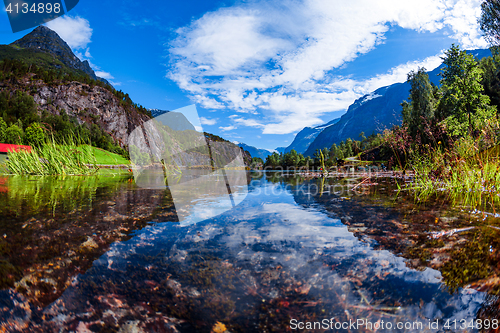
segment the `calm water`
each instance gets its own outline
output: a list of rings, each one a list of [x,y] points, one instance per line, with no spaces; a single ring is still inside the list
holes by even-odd
[[[438,201],[425,205],[415,205],[412,197],[396,196],[394,179],[376,180],[378,185],[351,187],[362,180],[303,180],[271,174],[253,174],[248,177],[248,194],[234,190],[237,206],[218,215],[217,207],[232,207],[229,196],[196,187],[182,189],[192,196],[191,203],[183,206],[182,219],[177,216],[170,190],[138,188],[130,176],[71,178],[0,177],[0,286],[0,327],[6,331],[151,332],[274,332],[295,331],[384,332],[493,331],[473,328],[471,323],[497,327],[499,315],[497,264],[499,220],[495,215],[473,212],[464,207],[452,208]],[[459,232],[434,238],[435,233],[454,229]]]

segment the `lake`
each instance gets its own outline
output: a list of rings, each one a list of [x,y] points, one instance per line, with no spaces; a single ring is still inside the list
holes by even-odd
[[[111,174],[89,177],[0,177],[0,329],[9,332],[47,332],[66,331],[89,332],[268,332],[300,331],[379,332],[489,332],[498,328],[500,313],[498,266],[500,220],[493,207],[485,212],[475,211],[435,198],[427,203],[418,203],[409,192],[399,192],[396,183],[405,179],[379,178],[361,185],[362,177],[303,179],[291,174],[249,172],[237,177],[229,173],[213,181],[232,180],[230,195],[196,183],[186,183],[182,189],[139,187],[130,174]],[[201,177],[200,174],[185,172],[182,179]],[[182,207],[178,202],[179,193],[184,193]]]

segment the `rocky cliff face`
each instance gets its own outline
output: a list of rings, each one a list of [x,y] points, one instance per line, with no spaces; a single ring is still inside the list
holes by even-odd
[[[146,121],[141,127],[138,127],[130,134],[128,143],[131,149],[131,160],[136,166],[143,167],[147,167],[162,160],[169,165],[175,165],[185,168],[193,167],[198,168],[209,168],[215,165],[218,168],[227,166],[240,167],[244,165],[250,165],[251,161],[250,154],[235,144],[223,139],[217,140],[209,135],[192,130],[185,130],[177,131],[162,123],[155,120]]]
[[[55,115],[61,115],[65,113],[80,124],[97,125],[111,136],[118,145],[125,149],[128,148],[131,133],[136,129],[146,127],[151,119],[147,112],[136,107],[126,94],[115,91],[112,87],[94,83],[87,83],[62,79],[57,79],[46,81],[38,75],[29,71],[24,75],[14,77],[8,80],[0,81],[0,91],[8,91],[11,95],[18,91],[22,91],[33,97],[39,115],[42,116],[44,112]],[[170,127],[170,131],[162,134],[153,127],[149,133],[151,138],[156,138],[156,142],[163,142],[162,135],[167,135],[168,139],[165,143],[179,160],[177,164],[183,166],[206,165],[207,153],[197,149],[199,145],[207,143],[204,134],[198,133],[198,137],[175,135],[177,131],[189,130],[196,133],[193,126],[181,113],[156,110],[158,114],[158,122]],[[87,62],[81,62],[73,53],[67,44],[53,31],[41,25],[28,35],[13,43],[17,47],[35,50],[35,56],[41,52],[49,53],[58,60],[57,65],[44,65],[44,69],[56,66],[68,66],[63,71],[74,70],[86,72],[91,78],[96,78],[95,74],[90,67]],[[234,151],[240,152],[240,148],[233,144],[220,138],[213,136],[213,153],[223,159],[228,159],[235,155]],[[246,153],[242,152],[243,159],[249,166],[251,157]],[[157,146],[150,149],[157,150]],[[223,141],[224,145],[217,142]],[[197,146],[197,140],[201,142]],[[191,146],[196,149],[189,149]],[[81,80],[87,82],[90,80]]]
[[[16,87],[4,83],[0,83],[0,89],[17,90],[24,90],[32,96],[36,104],[40,115],[45,110],[51,114],[60,115],[64,110],[70,117],[74,117],[80,123],[96,124],[110,134],[113,138],[122,148],[126,147],[129,135],[134,129],[142,124],[150,118],[144,114],[140,113],[134,108],[130,106],[125,106],[108,90],[99,86],[93,86],[75,81],[64,84],[48,85],[41,80],[35,80],[30,76],[18,81]]]

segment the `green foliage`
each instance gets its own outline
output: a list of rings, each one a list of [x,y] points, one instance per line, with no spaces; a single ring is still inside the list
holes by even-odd
[[[45,139],[44,131],[43,130],[39,123],[33,123],[26,129],[24,137],[24,143],[31,146],[38,147],[42,145],[44,143]]]
[[[262,158],[258,157],[253,157],[251,161],[251,165],[253,166],[257,166],[258,165],[263,166],[264,164],[264,160],[263,162]]]
[[[483,209],[500,203],[498,192],[500,185],[500,150],[498,145],[500,129],[499,123],[495,119],[490,121],[482,131],[478,138],[473,138],[469,136],[462,137],[452,143],[449,148],[439,147],[435,148],[429,147],[427,151],[421,153],[414,151],[411,161],[415,176],[415,194],[422,200],[426,200],[436,194],[446,194],[453,202]]]
[[[440,118],[444,119],[444,123],[451,134],[457,136],[472,135],[474,131],[483,127],[486,121],[496,115],[496,107],[489,106],[490,100],[488,96],[483,94],[484,88],[481,83],[482,79],[483,71],[472,55],[468,54],[455,45],[453,45],[445,54],[444,62],[445,66],[442,70],[441,77],[442,75],[441,83],[442,97],[440,101]]]
[[[145,152],[143,154],[137,146],[131,144],[130,149],[130,156],[131,160],[134,164],[143,166],[148,165],[152,163],[152,160],[149,154]]]
[[[274,168],[278,167],[282,165],[282,156],[276,152],[273,152],[273,154],[267,156],[266,159],[265,166]]]
[[[227,140],[222,138],[222,137],[212,134],[205,132],[204,131],[204,136],[211,141],[218,142],[231,142]]]
[[[485,0],[481,5],[481,16],[479,20],[480,27],[487,41],[494,45],[500,45],[500,3],[496,0]]]
[[[282,165],[286,168],[287,167],[292,167],[296,168],[300,166],[303,166],[305,161],[304,157],[302,154],[298,154],[293,148],[290,152],[284,154],[283,157]]]
[[[4,143],[6,139],[6,135],[7,125],[3,118],[1,116],[0,118],[0,143]]]
[[[16,124],[12,124],[14,125],[9,126],[5,132],[5,143],[12,144],[16,144],[21,145],[23,142],[23,136],[24,138],[23,132]]]
[[[500,57],[498,54],[493,57],[487,57],[483,58],[479,61],[479,65],[483,72],[482,84],[484,88],[484,94],[490,97],[491,105],[500,105],[500,82],[498,77],[499,71],[499,65]],[[493,50],[492,50],[493,53],[498,53]]]
[[[402,114],[403,118],[403,122],[408,128],[411,134],[414,136],[419,132],[424,132],[424,124],[433,120],[435,111],[436,101],[434,95],[434,89],[424,68],[419,68],[417,72],[412,71],[409,73],[407,78],[411,85],[409,102],[403,102],[402,105],[403,109]]]
[[[36,105],[32,97],[23,91],[18,90],[11,94],[9,91],[4,91],[0,92],[0,110],[3,110],[4,115],[3,116],[4,120],[8,123],[13,123],[17,121],[17,120],[21,120],[24,124],[28,125],[39,120],[36,110]]]
[[[339,145],[333,144],[330,149],[326,148],[316,150],[313,157],[305,157],[301,154],[293,150],[284,154],[279,154],[275,152],[266,158],[265,167],[278,168],[276,167],[289,168],[309,168],[313,167],[326,169],[342,162],[345,158],[354,156],[365,150],[371,149],[382,144],[383,138],[381,134],[373,134],[368,137],[365,137],[364,133],[360,133],[361,141],[349,139],[342,141]]]
[[[17,152],[8,152],[8,160],[6,165],[9,173],[20,175],[87,175],[97,173],[96,161],[95,157],[92,153],[90,146],[79,147],[74,141],[70,141],[66,142],[62,145],[57,143],[52,139],[47,141],[39,147],[33,147],[31,152],[21,150]]]

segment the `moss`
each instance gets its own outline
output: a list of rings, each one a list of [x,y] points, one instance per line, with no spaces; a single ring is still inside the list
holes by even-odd
[[[441,271],[445,283],[452,293],[456,292],[460,288],[470,283],[488,277],[490,270],[490,258],[489,249],[487,245],[481,241],[480,237],[476,237],[471,241],[466,243],[463,247],[455,248],[451,253],[451,260],[445,263]]]

